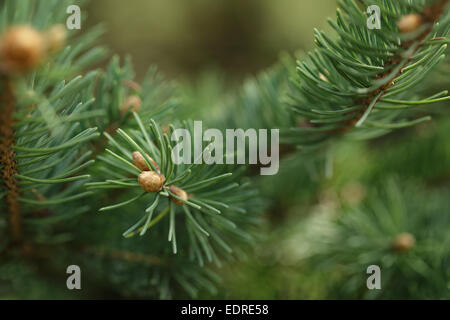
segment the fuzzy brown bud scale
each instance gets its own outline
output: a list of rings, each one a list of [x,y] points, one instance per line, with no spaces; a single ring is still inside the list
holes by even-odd
[[[143,171],[138,177],[138,182],[142,189],[143,189],[147,192],[159,192],[162,188],[164,184],[165,180],[165,177],[161,174],[158,173],[154,171]]]
[[[133,164],[142,171],[152,171],[152,168],[149,168],[145,161],[145,159],[143,155],[140,152],[136,151],[132,153]],[[150,160],[152,164],[159,173],[159,167],[155,161],[147,154],[146,153],[147,156]]]
[[[122,114],[123,114],[127,112],[131,109],[132,112],[139,112],[140,109],[142,105],[142,102],[139,96],[135,95],[131,95],[126,99],[124,103],[121,107],[120,110]]]
[[[397,235],[394,240],[392,245],[393,249],[397,251],[398,252],[405,252],[413,248],[416,242],[415,238],[412,234],[408,233],[402,233],[398,235]]]
[[[46,50],[46,44],[45,39],[39,31],[27,25],[21,25],[12,27],[5,32],[1,38],[0,43],[0,68],[2,72],[9,74],[23,73],[32,69],[38,65],[44,58]]]
[[[186,202],[189,198],[187,193],[182,189],[174,185],[172,185],[169,187],[169,191],[173,194],[182,199]],[[183,205],[186,204],[182,201],[172,196],[171,195],[171,200],[175,203],[179,205]]]
[[[400,32],[403,33],[409,33],[415,31],[420,27],[421,27],[424,21],[423,22],[423,18],[420,14],[414,13],[416,14],[409,14],[404,16],[399,20],[397,24]]]

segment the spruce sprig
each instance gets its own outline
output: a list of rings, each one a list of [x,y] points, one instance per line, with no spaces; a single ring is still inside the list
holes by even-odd
[[[295,132],[299,135],[292,141],[305,147],[323,144],[338,134],[348,133],[360,139],[376,137],[397,128],[404,128],[431,119],[427,116],[412,120],[397,120],[405,117],[406,111],[416,106],[448,101],[447,91],[443,91],[428,97],[414,97],[410,93],[438,63],[442,61],[447,46],[445,42],[450,27],[446,0],[430,2],[421,1],[412,5],[411,1],[360,1],[361,6],[352,0],[342,0],[337,13],[337,21],[328,21],[337,34],[336,41],[320,30],[314,31],[317,49],[309,53],[307,61],[297,61],[298,78],[293,79],[288,103],[294,112],[306,120],[305,124],[293,129],[292,136]],[[364,10],[370,5],[378,5],[381,9],[381,29],[369,30],[366,24],[367,17]],[[405,23],[409,23],[411,16],[416,18],[416,25],[405,27]]]
[[[102,207],[100,212],[123,208],[136,201],[145,203],[144,213],[140,219],[123,233],[123,237],[142,236],[163,219],[169,219],[170,223],[167,238],[172,244],[173,253],[177,253],[177,234],[180,230],[178,217],[183,217],[183,232],[188,232],[190,248],[201,265],[205,260],[220,263],[216,253],[228,255],[233,251],[225,238],[236,237],[247,241],[250,236],[245,230],[245,223],[241,226],[235,222],[242,220],[239,216],[247,214],[245,202],[255,196],[255,192],[245,184],[239,184],[240,176],[239,171],[227,165],[209,165],[197,162],[192,154],[191,164],[177,164],[173,162],[172,151],[176,143],[169,138],[175,127],[171,125],[165,133],[153,119],[146,127],[137,113],[132,113],[139,126],[139,130],[117,130],[118,140],[105,132],[110,144],[105,154],[97,157],[106,165],[103,173],[111,177],[102,182],[86,183],[87,189],[125,189],[131,196],[123,202]],[[185,128],[192,130],[189,122],[185,122]],[[206,148],[199,156],[203,158]],[[249,213],[248,220],[254,219]]]

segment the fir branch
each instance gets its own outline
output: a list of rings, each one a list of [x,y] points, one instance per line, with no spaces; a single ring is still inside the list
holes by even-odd
[[[139,220],[123,233],[124,237],[129,238],[137,234],[143,236],[145,231],[161,223],[168,214],[169,230],[168,238],[172,243],[173,253],[177,253],[176,238],[188,231],[192,251],[200,264],[204,264],[203,255],[211,262],[219,263],[219,257],[215,252],[221,255],[229,255],[229,246],[224,244],[237,238],[247,240],[251,237],[247,232],[247,227],[252,224],[252,214],[239,206],[248,206],[247,201],[255,199],[255,193],[244,184],[240,185],[233,181],[240,179],[239,171],[231,166],[196,164],[175,164],[171,156],[171,151],[176,143],[168,138],[169,133],[162,133],[161,128],[151,119],[147,131],[137,113],[133,113],[140,130],[128,133],[118,128],[117,133],[124,142],[118,141],[105,133],[111,144],[111,149],[105,149],[107,155],[97,157],[104,162],[104,168],[111,172],[113,168],[107,169],[107,165],[114,167],[114,172],[122,177],[115,181],[105,176],[104,182],[94,182],[85,184],[88,189],[114,189],[121,188],[131,192],[125,201],[100,208],[100,212],[112,210],[129,206],[133,203],[139,206],[146,204],[146,210]],[[185,221],[185,229],[177,228],[178,235],[175,234],[175,215]],[[186,122],[184,128],[191,130],[191,123]],[[214,188],[221,192],[214,194],[210,191]],[[231,168],[235,172],[228,172]],[[239,226],[234,222],[240,222]]]
[[[440,18],[449,0],[440,0],[422,11],[421,15],[423,19],[422,21],[428,25],[424,31],[414,38],[407,41],[402,42],[399,47],[403,49],[404,51],[390,59],[383,69],[390,70],[395,66],[397,71],[394,76],[388,71],[386,71],[376,77],[378,81],[382,82],[385,79],[390,78],[395,79],[402,74],[417,52],[424,40],[432,30],[435,22]],[[347,125],[337,130],[339,133],[344,133],[350,130],[354,127],[360,127],[378,102],[382,99],[383,95],[394,85],[394,81],[386,81],[387,84],[369,93],[369,97],[363,100],[355,101],[354,105],[364,105],[365,107],[355,111],[359,115],[347,121]]]
[[[331,25],[339,35],[338,40],[334,41],[327,37],[323,32],[315,31],[315,38],[318,50],[309,54],[310,62],[299,61],[297,70],[300,77],[292,82],[292,88],[288,103],[296,113],[302,116],[308,122],[301,129],[307,129],[308,135],[303,137],[291,137],[293,143],[306,147],[319,146],[335,136],[347,133],[357,127],[372,127],[366,119],[373,116],[378,123],[395,118],[395,112],[380,112],[388,104],[397,103],[403,99],[391,99],[391,96],[405,93],[420,81],[426,73],[442,60],[446,44],[439,43],[439,49],[433,49],[433,42],[426,39],[442,39],[437,34],[432,34],[437,22],[444,13],[448,0],[440,0],[422,8],[420,12],[408,15],[411,10],[410,2],[402,1],[389,5],[381,1],[380,5],[385,9],[383,14],[388,14],[389,18],[383,17],[383,30],[367,30],[364,15],[353,0],[342,0],[341,9],[348,15],[344,16],[339,9],[337,23],[330,20]],[[403,18],[413,16],[417,21],[413,31],[399,30]],[[394,123],[387,123],[385,132],[398,126]],[[421,104],[428,104],[439,101],[423,100]],[[445,37],[448,31],[444,25],[441,31]],[[294,128],[290,134],[294,134],[300,128]],[[360,1],[362,5],[369,5],[367,1]],[[379,136],[374,129],[374,134],[366,136]],[[412,106],[420,103],[406,102]],[[448,97],[444,97],[440,101],[445,101]],[[383,106],[378,107],[382,101]]]

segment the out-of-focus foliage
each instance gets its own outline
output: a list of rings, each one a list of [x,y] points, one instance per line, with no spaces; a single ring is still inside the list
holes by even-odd
[[[219,68],[224,71],[229,79],[246,77],[249,72],[256,73],[262,69],[271,66],[277,59],[280,51],[293,51],[303,48],[309,48],[313,39],[311,31],[315,26],[330,29],[326,24],[325,18],[334,14],[336,0],[322,0],[317,5],[308,0],[221,0],[217,1],[203,0],[186,1],[180,0],[165,1],[153,0],[133,0],[132,4],[119,0],[97,0],[90,3],[88,24],[106,23],[110,31],[105,38],[115,52],[123,56],[131,53],[134,62],[137,66],[138,79],[142,79],[150,62],[157,64],[165,74],[172,76],[187,76],[191,78],[200,75],[209,67]]]
[[[247,263],[237,263],[225,272],[225,288],[221,298],[272,299],[359,299],[363,298],[404,299],[445,299],[449,297],[449,262],[450,256],[448,231],[449,226],[450,158],[450,146],[447,139],[450,128],[447,118],[369,142],[347,143],[338,144],[335,149],[334,173],[331,178],[322,177],[314,185],[306,179],[296,183],[309,192],[297,198],[301,200],[280,212],[274,209],[274,214],[284,215],[284,219],[264,232],[271,235],[258,247],[255,257]],[[368,290],[366,286],[367,275],[366,270],[369,265],[379,265],[381,269],[382,290]],[[414,243],[410,250],[396,251],[393,247],[396,237],[404,233],[410,233],[414,238]]]

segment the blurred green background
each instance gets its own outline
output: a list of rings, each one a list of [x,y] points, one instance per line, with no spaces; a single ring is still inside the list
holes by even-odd
[[[194,77],[211,68],[219,68],[226,72],[227,78],[242,77],[251,73],[255,73],[273,64],[277,59],[280,51],[293,52],[304,48],[311,49],[313,42],[313,28],[327,29],[326,17],[333,16],[336,8],[336,0],[321,0],[317,2],[306,0],[216,0],[134,0],[130,1],[116,0],[96,0],[90,2],[87,24],[91,26],[100,23],[106,24],[108,31],[103,40],[116,53],[122,56],[132,55],[137,71],[137,78],[141,80],[149,65],[156,64],[169,77]]]

